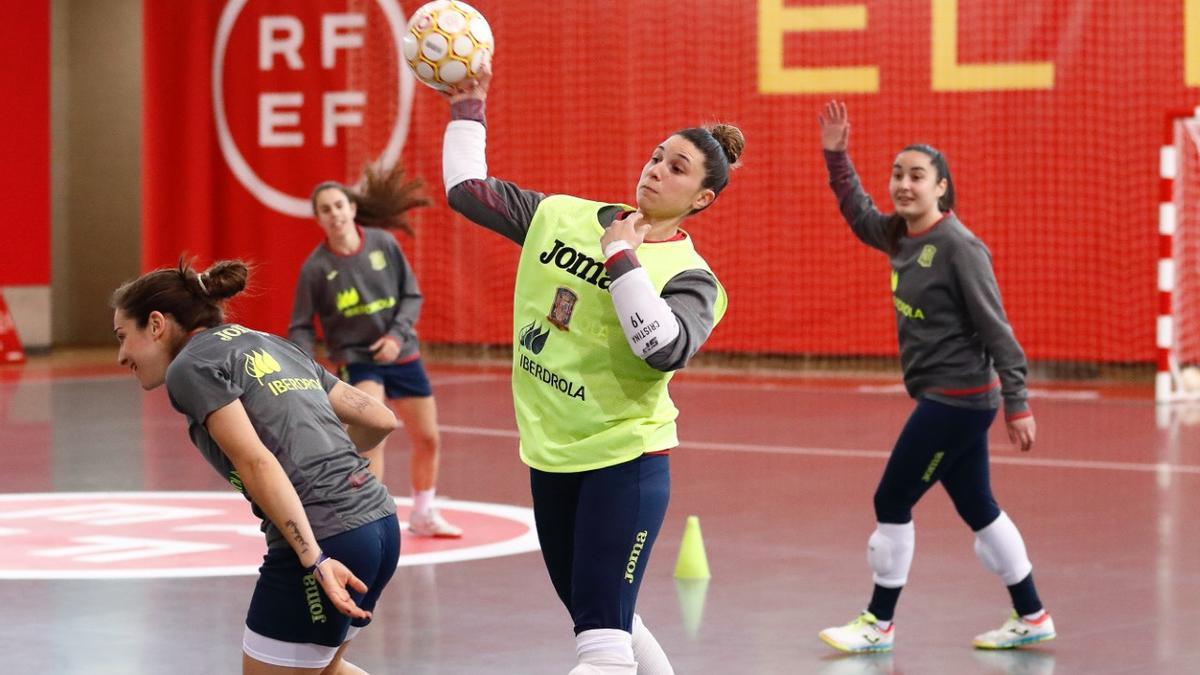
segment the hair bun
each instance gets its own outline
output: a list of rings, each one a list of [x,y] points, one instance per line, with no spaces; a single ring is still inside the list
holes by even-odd
[[[723,123],[717,123],[710,126],[708,130],[720,145],[728,161],[731,166],[737,163],[744,150],[745,140],[741,131],[735,126]]]
[[[249,272],[248,265],[240,260],[223,260],[215,263],[203,272],[204,276],[203,284],[208,296],[214,300],[222,300],[232,297],[245,289]]]

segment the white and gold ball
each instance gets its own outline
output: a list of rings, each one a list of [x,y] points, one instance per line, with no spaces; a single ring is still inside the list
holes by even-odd
[[[490,26],[480,12],[466,3],[458,0],[434,0],[417,9],[408,22],[408,31],[404,36],[402,45],[404,57],[419,81],[435,89],[447,91],[450,87],[470,80],[477,76],[484,62],[494,52],[495,46]]]

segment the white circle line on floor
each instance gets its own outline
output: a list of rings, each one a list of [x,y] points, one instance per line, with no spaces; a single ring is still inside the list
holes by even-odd
[[[514,505],[445,499],[438,498],[434,503],[440,510],[471,512],[516,522],[524,527],[524,531],[515,537],[489,543],[459,547],[446,550],[407,554],[402,551],[397,567],[447,563],[515,555],[539,550],[532,508]],[[0,568],[0,580],[11,579],[126,579],[237,576],[258,574],[258,564],[175,567],[147,567],[139,569],[74,569]],[[101,491],[96,492],[16,493],[0,494],[0,505],[15,502],[64,501],[94,502],[181,501],[245,501],[243,495],[233,492],[170,491],[119,492]],[[20,528],[3,528],[0,537],[19,536],[30,532]],[[398,505],[411,506],[411,497],[393,497]],[[246,508],[247,524],[258,526]],[[67,519],[78,521],[84,516],[73,512]],[[6,520],[4,510],[0,508],[0,521]],[[197,531],[194,525],[183,529]],[[151,521],[160,519],[148,516]]]

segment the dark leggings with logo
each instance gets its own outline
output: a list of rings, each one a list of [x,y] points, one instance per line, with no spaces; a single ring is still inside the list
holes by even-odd
[[[556,592],[572,616],[576,634],[590,629],[617,629],[630,631],[637,595],[654,542],[663,522],[669,499],[670,485],[668,455],[655,453],[607,468],[575,473],[552,473],[531,469],[531,488],[538,536],[544,560]]]
[[[973,409],[957,407],[926,399],[920,399],[897,440],[874,496],[874,505],[877,521],[884,523],[904,524],[912,520],[912,508],[934,483],[940,482],[948,493],[958,513],[974,533],[995,522],[1001,511],[991,491],[988,458],[988,431],[996,414],[996,409]],[[1024,579],[1007,587],[1018,613],[1026,616],[1043,608],[1030,573]],[[891,620],[902,588],[886,588],[876,584],[867,610],[882,620]]]
[[[988,431],[996,414],[996,409],[973,409],[957,407],[922,398],[918,402],[896,442],[874,496],[875,516],[879,522],[901,524],[912,521],[912,508],[932,485],[940,482],[948,493],[958,513],[974,532],[984,528],[999,516],[1000,510],[991,492],[988,461]]]

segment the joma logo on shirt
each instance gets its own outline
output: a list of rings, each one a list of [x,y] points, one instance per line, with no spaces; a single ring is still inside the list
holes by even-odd
[[[544,264],[552,264],[591,284],[595,285],[602,290],[607,290],[612,282],[611,278],[606,275],[603,261],[598,261],[584,254],[556,239],[551,250],[546,251],[539,255],[538,260]]]
[[[249,333],[254,332],[240,325],[233,324],[228,327],[214,333],[216,334],[221,341],[228,342],[239,336]]]

